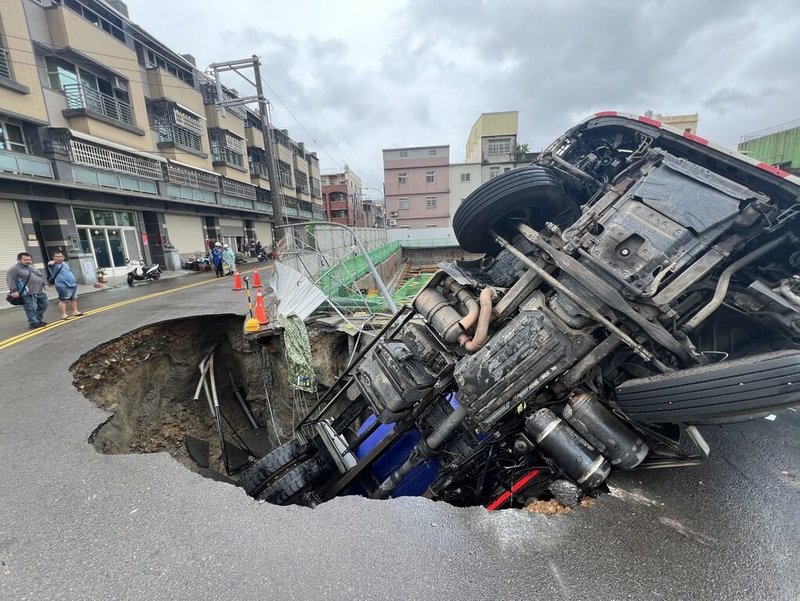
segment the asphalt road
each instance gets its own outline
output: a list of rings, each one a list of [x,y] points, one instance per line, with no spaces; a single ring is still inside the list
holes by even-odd
[[[95,345],[147,324],[185,316],[245,311],[241,298],[230,292],[230,281],[207,281],[200,275],[84,296],[81,304],[86,316],[43,329],[11,345],[1,342],[18,333],[26,333],[24,316],[15,310],[0,311],[0,584],[0,600],[107,599],[490,599],[800,599],[800,414],[786,410],[775,419],[702,429],[712,447],[712,457],[705,466],[680,470],[627,473],[615,478],[616,496],[605,495],[593,506],[559,516],[543,516],[514,511],[487,512],[480,508],[461,509],[416,498],[387,501],[341,498],[314,509],[261,505],[235,487],[207,480],[184,469],[167,454],[105,456],[86,443],[89,433],[108,416],[73,389],[69,365]],[[173,288],[181,290],[107,309],[111,305]]]

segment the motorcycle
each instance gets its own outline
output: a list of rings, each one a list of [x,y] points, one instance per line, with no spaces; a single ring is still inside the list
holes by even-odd
[[[262,249],[258,254],[258,262],[265,262],[270,260],[274,260],[277,256],[274,250],[267,251],[266,249]]]
[[[162,272],[158,263],[146,265],[142,262],[131,260],[128,263],[127,282],[130,287],[133,287],[135,281],[142,281],[151,280],[156,281],[160,279]]]

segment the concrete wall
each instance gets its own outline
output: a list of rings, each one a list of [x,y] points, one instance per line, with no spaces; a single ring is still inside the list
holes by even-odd
[[[449,226],[452,226],[453,217],[458,207],[465,198],[481,184],[482,180],[480,163],[463,163],[450,165],[449,174],[450,199],[449,206]],[[464,174],[469,175],[469,181],[465,182],[461,181]]]
[[[34,56],[32,44],[30,40],[23,3],[30,4],[27,0],[2,0],[2,9],[0,13],[0,35],[2,35],[2,44],[6,49],[12,81],[28,88],[27,92],[0,86],[0,106],[3,112],[18,116],[28,117],[36,121],[47,123],[48,118]],[[34,12],[37,7],[30,7]]]
[[[477,259],[483,256],[482,254],[469,253],[457,246],[455,247],[427,248],[421,247],[420,248],[410,247],[402,248],[403,261],[408,261],[411,266],[426,266],[437,265],[440,261],[468,260]]]

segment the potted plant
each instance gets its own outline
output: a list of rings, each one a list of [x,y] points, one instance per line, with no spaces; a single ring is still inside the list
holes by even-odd
[[[98,283],[103,284],[101,283],[106,283],[106,278],[105,280],[106,273],[105,269],[101,267],[100,267],[96,269],[96,274]]]

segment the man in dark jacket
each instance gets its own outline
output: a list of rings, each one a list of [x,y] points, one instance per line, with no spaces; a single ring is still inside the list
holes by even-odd
[[[223,250],[221,242],[216,242],[211,252],[211,256],[215,269],[217,277],[221,277],[224,275],[223,270]]]
[[[6,278],[8,288],[12,297],[22,297],[24,302],[23,307],[31,329],[42,327],[47,324],[42,320],[48,305],[48,298],[46,293],[47,285],[40,272],[32,267],[32,256],[26,252],[22,252],[17,255],[17,263],[7,271]]]

